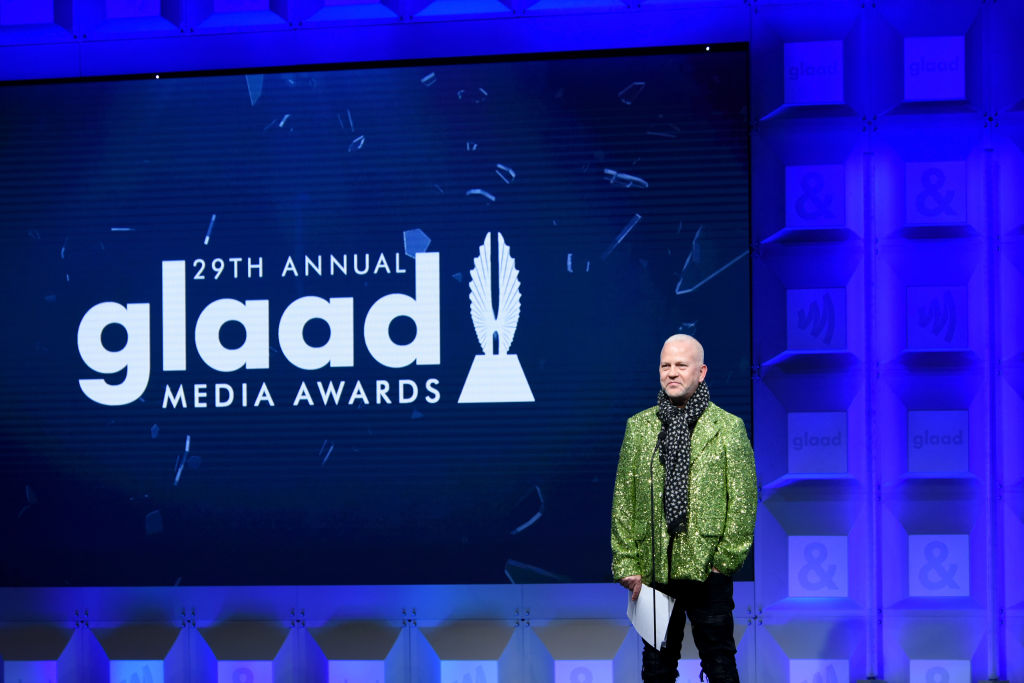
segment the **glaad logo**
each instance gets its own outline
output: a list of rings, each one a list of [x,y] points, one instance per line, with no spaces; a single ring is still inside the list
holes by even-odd
[[[833,77],[839,75],[839,69],[838,62],[834,62],[826,64],[822,64],[806,63],[801,61],[797,64],[793,64],[787,68],[789,80],[798,80],[801,76],[808,77],[822,76]]]
[[[944,339],[948,343],[953,341],[956,328],[956,306],[951,292],[947,289],[943,294],[941,303],[936,297],[926,306],[919,307],[918,323],[921,328],[928,329],[933,335],[938,336],[945,329]]]
[[[848,420],[847,413],[842,411],[815,411],[813,412],[790,412],[787,419],[789,443],[788,454],[789,473],[842,473],[847,471],[847,450]]]
[[[935,101],[964,99],[966,94],[964,69],[965,55],[965,36],[925,36],[904,38],[904,99],[908,101]]]
[[[962,472],[967,470],[969,465],[970,418],[968,410],[909,410],[908,415],[908,466],[910,472]]]
[[[909,226],[961,225],[969,220],[966,198],[967,176],[966,161],[945,161],[907,162],[905,166],[905,221]]]
[[[841,164],[820,164],[818,165],[793,165],[785,167],[786,226],[792,228],[813,228],[845,225],[846,212],[845,205],[845,167]]]
[[[848,660],[800,659],[791,659],[789,680],[795,683],[835,683],[850,680]]]
[[[943,446],[961,446],[964,442],[964,437],[963,430],[961,429],[953,433],[933,433],[927,430],[922,433],[913,434],[911,437],[911,442],[914,449],[922,449],[926,447]]]
[[[940,59],[932,60],[922,56],[919,60],[912,62],[907,65],[907,70],[911,77],[916,77],[923,73],[944,72],[954,72],[959,70],[960,63],[959,58],[955,56],[946,61]]]
[[[834,666],[828,665],[823,671],[815,672],[812,681],[805,681],[805,683],[838,683],[838,678]]]
[[[792,437],[792,446],[793,450],[799,451],[806,447],[816,448],[825,447],[842,447],[842,433],[837,431],[835,434],[812,434],[806,431],[802,434],[798,434]]]
[[[77,343],[80,356],[89,368],[110,378],[125,373],[120,384],[99,378],[79,379],[81,390],[91,401],[108,406],[122,406],[141,398],[150,381],[150,303],[123,304],[107,301],[95,305],[85,313],[78,328]],[[440,364],[440,297],[439,254],[425,251],[415,257],[415,297],[399,293],[386,294],[368,308],[361,335],[370,354],[380,365],[391,368]],[[277,326],[279,350],[292,366],[304,370],[353,367],[356,329],[353,298],[303,296],[286,305]],[[270,300],[221,298],[207,304],[196,319],[194,334],[195,349],[207,367],[221,374],[241,370],[267,370],[270,366]],[[187,372],[186,261],[162,261],[162,368],[164,372]],[[395,344],[388,332],[392,320],[404,316],[413,320],[417,331],[412,341],[405,344]],[[307,321],[324,320],[330,329],[328,341],[321,346],[311,346],[302,335]],[[220,340],[220,329],[229,322],[238,322],[245,330],[245,342],[237,348],[227,348]],[[116,325],[126,330],[127,342],[118,350],[107,349],[102,340],[104,329]],[[167,385],[164,405],[185,405],[183,388],[174,393]],[[205,407],[207,384],[194,385],[194,406]],[[264,382],[253,406],[264,402],[275,405]],[[303,382],[294,401],[313,403]],[[435,378],[427,386],[429,403],[438,401]],[[328,391],[336,403],[344,383],[336,390],[331,382]],[[241,385],[242,405],[247,406],[246,386]],[[361,384],[357,383],[360,401],[367,402]],[[286,266],[281,276],[290,273]]]
[[[820,339],[828,345],[832,342],[835,326],[835,311],[833,302],[830,294],[826,292],[823,296],[821,305],[816,301],[812,301],[807,309],[798,310],[798,327],[802,330],[808,330],[811,335]]]
[[[844,102],[843,58],[844,54],[843,40],[785,43],[783,59],[785,72],[784,100],[786,105],[804,105],[837,104]]]
[[[516,355],[507,353],[518,325],[520,309],[520,285],[514,259],[501,233],[497,233],[497,269],[492,264],[491,232],[486,234],[470,274],[470,313],[483,354],[475,356],[458,402],[469,403],[534,402],[534,397]],[[497,311],[493,304],[493,287],[497,287]]]
[[[967,660],[913,660],[909,660],[909,683],[955,683],[959,681],[971,681],[971,662]]]

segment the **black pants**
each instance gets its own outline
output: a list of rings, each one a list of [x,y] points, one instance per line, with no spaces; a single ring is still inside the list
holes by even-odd
[[[664,647],[660,651],[644,642],[642,680],[646,683],[669,683],[676,680],[686,620],[689,618],[702,669],[710,683],[739,683],[735,660],[736,649],[733,630],[733,583],[731,577],[713,572],[706,581],[673,580],[667,585],[656,585],[658,589],[674,597],[676,601],[668,625]]]

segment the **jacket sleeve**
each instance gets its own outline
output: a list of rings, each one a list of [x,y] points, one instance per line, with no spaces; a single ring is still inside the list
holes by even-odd
[[[637,468],[636,449],[637,436],[632,422],[628,422],[620,453],[614,488],[611,516],[612,575],[615,580],[628,576],[641,575],[638,545],[633,537]]]
[[[757,485],[753,451],[742,420],[735,417],[726,431],[727,505],[724,533],[713,558],[713,566],[726,574],[732,574],[741,567],[752,545],[757,505]]]

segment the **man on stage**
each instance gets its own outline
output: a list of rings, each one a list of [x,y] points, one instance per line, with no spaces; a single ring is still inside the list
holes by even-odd
[[[676,680],[685,623],[689,617],[703,672],[712,683],[738,682],[732,612],[733,574],[743,563],[752,544],[757,500],[757,486],[752,449],[742,420],[710,402],[702,345],[689,335],[675,335],[666,340],[661,351],[659,404],[630,417],[627,423],[614,488],[611,535],[613,577],[630,591],[635,601],[643,584],[651,585],[676,599],[661,650],[644,643],[642,680],[648,683]]]

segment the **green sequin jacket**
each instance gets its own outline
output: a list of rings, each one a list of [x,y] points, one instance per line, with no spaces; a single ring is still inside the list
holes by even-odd
[[[757,483],[752,449],[742,420],[710,402],[693,430],[691,441],[688,532],[675,536],[672,546],[671,578],[704,581],[713,567],[725,574],[732,574],[742,565],[752,544],[757,501]],[[662,498],[664,471],[655,451],[661,425],[655,406],[629,418],[621,449],[614,490],[611,531],[612,573],[615,580],[632,575],[641,575],[645,584],[651,584],[652,564],[652,472],[653,476],[653,523],[657,550],[654,570],[656,582],[665,583],[669,577],[667,559],[670,537],[663,515]]]

